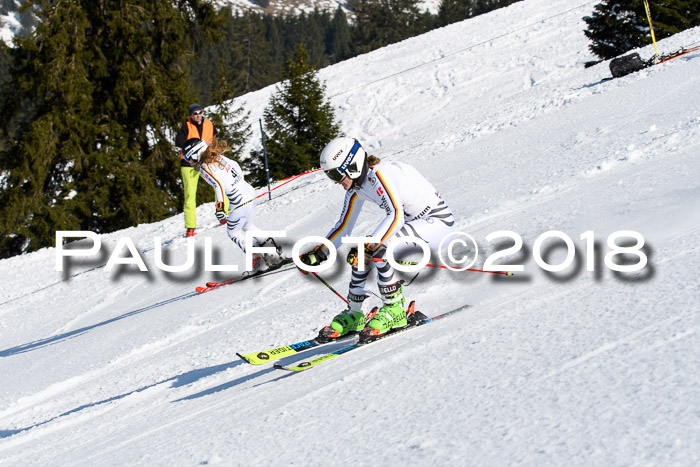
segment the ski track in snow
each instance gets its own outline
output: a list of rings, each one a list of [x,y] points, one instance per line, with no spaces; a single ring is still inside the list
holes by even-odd
[[[315,278],[291,270],[195,295],[194,287],[240,274],[235,272],[166,274],[155,270],[154,236],[162,237],[170,265],[185,262],[187,251],[182,216],[101,236],[104,254],[89,261],[71,261],[66,272],[57,272],[54,248],[0,261],[0,273],[5,280],[0,305],[0,465],[191,465],[366,464],[695,465],[700,464],[699,286],[692,273],[700,266],[700,158],[700,52],[614,80],[601,81],[610,74],[605,62],[585,70],[583,63],[591,59],[581,17],[592,12],[593,3],[577,8],[565,1],[528,0],[355,58],[319,71],[344,132],[359,139],[371,154],[416,165],[435,184],[457,216],[457,229],[477,238],[480,268],[488,256],[510,245],[505,237],[488,243],[484,238],[495,231],[513,231],[523,238],[523,250],[498,261],[525,266],[513,277],[424,269],[405,294],[430,316],[470,303],[471,307],[456,316],[382,341],[299,374],[245,364],[236,355],[312,338],[345,305]],[[343,191],[315,172],[258,199],[256,225],[265,230],[286,230],[285,251],[305,235],[324,235],[335,222],[343,201]],[[644,236],[648,266],[636,273],[616,273],[604,266],[608,235],[621,230],[636,230]],[[568,234],[576,248],[574,263],[563,271],[549,274],[535,263],[533,249],[537,237],[554,229]],[[204,238],[211,238],[220,264],[244,265],[244,258],[214,220],[212,204],[198,207],[197,259],[202,260]],[[109,274],[103,267],[120,236],[131,236],[150,272],[125,267]],[[338,266],[320,275],[344,295],[350,273],[341,265],[347,249],[338,250]],[[658,42],[662,53],[700,42],[700,28]],[[256,122],[275,86],[241,97]],[[283,365],[309,359],[346,346],[338,342],[280,360]],[[382,213],[366,205],[354,233],[370,232]],[[549,242],[542,251],[551,265],[563,261],[566,249]],[[579,236],[594,231],[594,252]],[[654,53],[650,45],[639,51],[644,58]],[[591,253],[596,270],[585,270]]]

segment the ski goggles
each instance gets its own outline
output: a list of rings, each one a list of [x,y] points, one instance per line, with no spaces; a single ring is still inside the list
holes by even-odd
[[[345,178],[346,174],[340,172],[339,168],[333,168],[335,169],[330,169],[323,172],[334,182],[340,183],[338,182],[340,182]]]
[[[347,176],[346,172],[358,151],[361,147],[360,143],[356,139],[352,148],[342,164],[336,168],[325,170],[324,172],[332,181],[336,182],[340,182]]]

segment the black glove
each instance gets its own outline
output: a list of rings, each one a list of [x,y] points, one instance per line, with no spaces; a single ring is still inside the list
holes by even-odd
[[[217,202],[215,206],[216,210],[215,214],[221,225],[222,224],[226,224],[227,220],[227,215],[224,208],[224,203],[222,202]]]
[[[375,254],[381,245],[381,243],[371,243],[373,244],[365,243],[363,252],[364,258],[364,263],[365,267],[369,267],[369,266],[373,260]],[[359,255],[357,247],[353,247],[350,251],[346,259],[348,263],[354,266],[359,266]]]
[[[349,252],[346,258],[346,260],[349,264],[353,266],[357,266],[358,264],[358,249],[357,247],[353,247]]]
[[[316,266],[327,260],[327,256],[321,245],[317,245],[312,251],[307,252],[300,255],[301,262],[307,265],[312,266]],[[301,270],[306,274],[309,272]]]

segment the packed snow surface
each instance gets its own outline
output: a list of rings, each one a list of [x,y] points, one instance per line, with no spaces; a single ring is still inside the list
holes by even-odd
[[[700,461],[700,289],[697,276],[700,266],[700,54],[696,52],[613,81],[606,63],[583,68],[592,57],[582,30],[595,2],[576,6],[565,0],[530,0],[325,68],[319,73],[344,132],[359,139],[371,154],[416,165],[435,185],[457,216],[457,230],[474,238],[480,249],[474,268],[483,268],[487,258],[516,272],[514,276],[424,268],[404,293],[430,316],[467,304],[472,306],[451,317],[373,344],[299,374],[244,363],[235,355],[311,339],[345,304],[314,277],[290,270],[197,295],[194,287],[235,274],[204,272],[204,241],[212,241],[216,264],[244,265],[244,256],[217,225],[212,204],[199,207],[195,266],[184,273],[164,273],[156,266],[154,245],[160,237],[166,264],[183,264],[188,256],[182,215],[100,237],[102,250],[91,257],[66,259],[58,273],[55,248],[0,261],[0,464],[5,465],[469,465],[698,465]],[[306,236],[326,234],[340,212],[344,191],[316,172],[286,184],[258,203],[256,225],[267,231],[286,231],[285,250]],[[345,296],[349,275],[344,246],[335,267],[319,275]],[[275,86],[242,97],[255,126]],[[662,53],[700,43],[698,27],[658,43]],[[380,209],[366,205],[354,233],[367,235],[383,216]],[[149,272],[132,264],[103,267],[111,256],[132,259],[125,237],[135,244]],[[330,345],[280,361],[286,364],[338,348]],[[626,265],[638,271],[615,272],[615,264]],[[646,59],[654,53],[651,45],[639,51]],[[372,295],[366,308],[380,302]]]

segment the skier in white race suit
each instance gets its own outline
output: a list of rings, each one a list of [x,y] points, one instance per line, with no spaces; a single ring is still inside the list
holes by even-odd
[[[244,180],[244,176],[239,163],[222,155],[230,149],[225,142],[214,137],[211,146],[201,139],[193,138],[186,141],[183,151],[185,159],[193,165],[200,173],[205,181],[214,188],[217,200],[215,215],[221,224],[226,224],[228,237],[245,253],[246,249],[246,232],[260,230],[254,225],[256,204],[255,198],[256,194],[254,188]],[[264,239],[253,237],[254,246],[274,246],[277,253],[264,254],[252,253],[253,267],[250,273],[257,273],[279,264],[284,258],[281,251],[272,238]]]
[[[407,312],[402,283],[394,278],[394,268],[384,259],[387,248],[393,243],[397,243],[393,253],[394,258],[400,258],[403,252],[417,249],[417,244],[402,238],[415,237],[427,243],[431,251],[437,251],[443,239],[454,231],[454,217],[449,207],[436,190],[413,166],[397,161],[383,162],[375,156],[368,156],[358,140],[343,136],[328,143],[321,153],[320,164],[327,176],[346,190],[344,204],[339,220],[326,236],[336,248],[340,246],[342,237],[349,236],[365,201],[370,201],[378,206],[387,214],[370,235],[374,241],[364,245],[363,251],[358,252],[357,247],[352,248],[347,260],[353,266],[348,296],[348,308],[333,318],[332,323],[321,330],[317,340],[332,340],[349,333],[360,333],[362,339],[370,339],[384,334],[392,329],[407,326]],[[362,311],[362,303],[371,292],[364,287],[370,272],[376,268],[379,291],[383,305],[377,312],[366,317]],[[318,244],[314,249],[300,255],[301,262],[310,265],[318,265],[327,259],[327,248]],[[360,270],[358,258],[364,256],[364,270]]]

